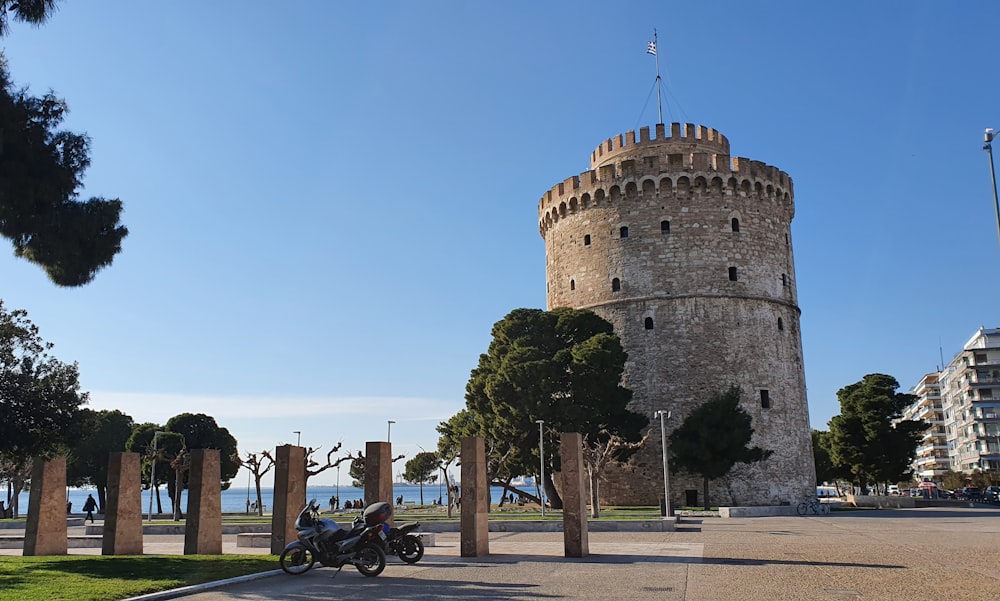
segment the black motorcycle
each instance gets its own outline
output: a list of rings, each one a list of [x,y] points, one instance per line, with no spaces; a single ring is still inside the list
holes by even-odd
[[[279,563],[282,570],[293,575],[305,573],[318,561],[322,566],[341,568],[348,563],[354,565],[361,574],[370,577],[378,576],[385,569],[386,557],[384,550],[385,535],[382,521],[375,521],[374,515],[370,522],[360,517],[355,520],[350,530],[342,529],[331,519],[319,517],[319,507],[313,498],[300,513],[294,523],[299,539],[288,544],[279,556]]]
[[[396,527],[390,527],[386,532],[385,550],[386,554],[395,554],[404,562],[412,564],[417,562],[424,556],[424,545],[420,537],[413,533],[419,526],[420,522],[408,522]]]

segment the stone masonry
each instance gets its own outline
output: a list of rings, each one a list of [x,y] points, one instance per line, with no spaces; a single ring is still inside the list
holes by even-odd
[[[653,414],[660,409],[672,411],[670,430],[713,394],[736,384],[742,391],[742,407],[753,417],[754,444],[775,452],[767,461],[750,467],[738,464],[729,477],[710,483],[712,504],[762,505],[795,502],[814,494],[815,478],[810,436],[790,226],[794,213],[792,180],[786,173],[758,161],[731,157],[729,141],[714,129],[673,122],[668,135],[663,124],[656,125],[654,138],[647,127],[606,140],[591,154],[590,169],[553,187],[539,201],[539,226],[546,248],[547,307],[589,308],[611,322],[629,355],[623,384],[635,392],[631,408],[650,417],[650,427],[659,428]],[[652,443],[634,457],[635,468],[612,470],[601,483],[602,503],[657,503],[664,490],[659,436],[651,436]],[[671,471],[671,496],[675,505],[686,504],[694,490],[702,503],[700,479]]]

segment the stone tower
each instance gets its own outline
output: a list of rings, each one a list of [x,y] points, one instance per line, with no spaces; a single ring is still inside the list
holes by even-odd
[[[539,227],[546,246],[547,307],[589,308],[612,323],[629,355],[623,383],[634,392],[632,409],[650,417],[650,427],[660,428],[653,414],[660,409],[672,411],[667,430],[672,430],[697,406],[735,383],[742,391],[741,406],[753,417],[753,444],[775,452],[767,461],[749,466],[738,464],[728,477],[710,483],[712,504],[762,505],[795,502],[816,494],[790,228],[794,212],[792,178],[777,168],[743,158],[731,158],[729,141],[714,129],[673,122],[668,136],[663,124],[656,125],[653,139],[647,126],[607,140],[591,154],[590,170],[561,182],[543,195],[539,204]],[[657,503],[664,490],[659,435],[636,457],[637,470],[612,470],[602,482],[602,500],[611,503]],[[671,495],[673,504],[703,503],[701,480],[671,470]]]

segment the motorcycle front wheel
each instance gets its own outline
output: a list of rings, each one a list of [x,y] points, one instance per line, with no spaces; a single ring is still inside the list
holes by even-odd
[[[355,565],[358,571],[365,576],[370,577],[378,576],[384,569],[386,565],[386,556],[383,550],[376,545],[366,544],[358,550],[355,562]]]
[[[316,560],[313,554],[309,549],[299,546],[283,550],[279,558],[279,563],[282,570],[287,573],[293,575],[298,575],[307,571],[312,568]]]
[[[397,554],[402,561],[412,564],[417,562],[424,556],[424,546],[420,538],[414,535],[405,535],[399,543]]]

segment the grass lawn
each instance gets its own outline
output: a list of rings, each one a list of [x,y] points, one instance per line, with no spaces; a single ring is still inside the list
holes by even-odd
[[[75,556],[38,557],[0,556],[0,601],[114,601],[148,593],[271,570],[278,568],[277,558],[273,555],[105,556]]]

